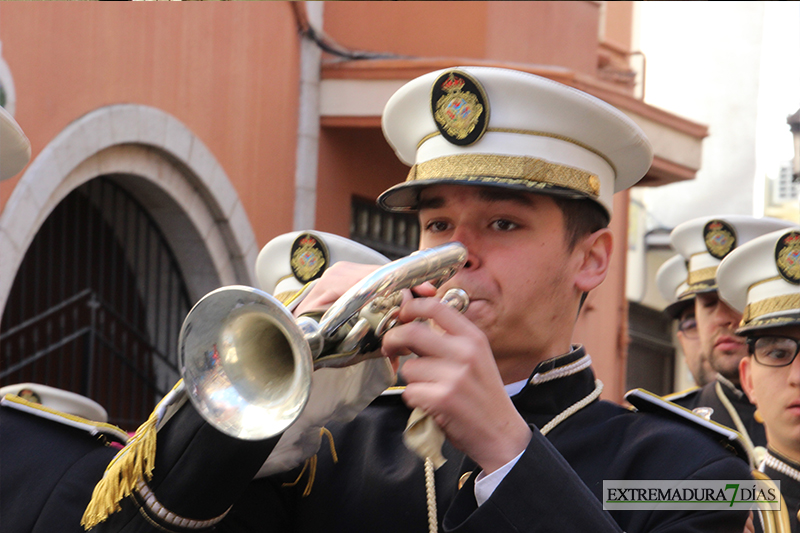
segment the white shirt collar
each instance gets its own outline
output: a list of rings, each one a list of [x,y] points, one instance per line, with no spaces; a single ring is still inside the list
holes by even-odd
[[[527,379],[523,379],[523,380],[510,384],[504,386],[506,391],[510,397],[515,395],[519,393],[524,387],[528,381]]]

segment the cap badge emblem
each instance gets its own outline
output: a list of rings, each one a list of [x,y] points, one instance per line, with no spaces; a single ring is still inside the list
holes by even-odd
[[[782,278],[791,283],[796,284],[800,284],[800,232],[796,231],[790,231],[781,237],[776,244],[775,251],[775,259],[778,271]]]
[[[712,220],[705,225],[704,230],[704,239],[707,250],[714,257],[721,260],[733,249],[736,247],[736,236],[734,228],[723,220]]]
[[[489,112],[488,99],[481,84],[474,78],[463,72],[455,70],[444,73],[434,82],[431,93],[431,108],[438,130],[446,140],[453,144],[461,146],[468,146],[478,141],[484,134],[488,125],[488,118]]]
[[[324,244],[312,235],[307,232],[298,236],[293,243],[291,250],[291,258],[290,262],[293,275],[302,283],[307,283],[321,276],[329,262],[328,257],[328,251]]]

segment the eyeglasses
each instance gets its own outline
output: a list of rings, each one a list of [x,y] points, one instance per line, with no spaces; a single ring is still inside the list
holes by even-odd
[[[690,339],[694,339],[698,337],[697,323],[694,316],[690,316],[681,320],[678,325],[678,330],[684,334],[684,336]]]
[[[755,360],[762,365],[774,367],[781,367],[791,365],[800,351],[800,341],[794,338],[778,336],[762,336],[760,337],[748,337],[746,341],[748,346],[749,353],[754,356]]]

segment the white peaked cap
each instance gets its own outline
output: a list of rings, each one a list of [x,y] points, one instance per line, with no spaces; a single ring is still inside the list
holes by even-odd
[[[90,420],[105,423],[109,419],[106,410],[98,403],[83,395],[37,383],[20,383],[0,388],[0,398],[8,394],[17,395],[51,409]]]
[[[688,286],[687,279],[688,272],[685,259],[679,253],[663,263],[656,273],[656,281],[657,287],[661,295],[668,303],[664,311],[675,319],[682,312],[685,307],[693,303],[693,295],[687,293]]]
[[[783,220],[766,217],[762,218],[740,215],[720,215],[722,216],[701,217],[683,223],[675,227],[670,235],[671,245],[688,261],[688,293],[694,294],[716,290],[716,274],[718,266],[724,257],[733,250],[759,236],[781,229],[792,227],[793,223]]]
[[[800,227],[795,226],[761,236],[739,247],[724,258],[717,271],[717,281],[719,296],[734,309],[744,314],[738,332],[744,333],[765,328],[800,324]]]
[[[31,156],[31,146],[29,141],[20,127],[14,119],[4,108],[0,107],[0,181],[8,179],[19,173],[29,161]]]
[[[308,282],[318,278],[330,266],[340,261],[358,263],[383,265],[391,261],[386,256],[360,243],[338,235],[313,230],[286,233],[274,238],[264,246],[257,257],[256,272],[260,288],[273,296],[300,291]]]
[[[408,211],[416,209],[419,189],[433,184],[448,183],[503,187],[523,191],[595,200],[611,215],[613,193],[629,188],[641,179],[649,169],[653,156],[652,147],[643,132],[632,120],[612,106],[590,95],[552,80],[516,70],[487,67],[463,66],[431,72],[406,83],[387,102],[381,119],[384,135],[401,161],[412,167],[406,181],[389,189],[380,196],[379,203],[390,211]]]

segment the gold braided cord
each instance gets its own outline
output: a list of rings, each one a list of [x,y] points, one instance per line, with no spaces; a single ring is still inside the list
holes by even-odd
[[[490,154],[460,154],[442,157],[414,165],[408,174],[407,181],[438,179],[448,179],[480,182],[503,183],[535,187],[558,186],[568,188],[596,197],[600,192],[600,183],[597,175],[575,168],[552,163],[536,158]]]
[[[694,271],[690,271],[687,277],[687,283],[690,285],[694,285],[698,283],[706,282],[715,278],[718,266],[714,266],[712,267],[708,267]]]
[[[609,158],[602,153],[590,146],[569,137],[553,133],[533,130],[516,129],[508,128],[493,128],[491,127],[486,129],[486,133],[492,132],[499,133],[510,133],[551,138],[567,142],[575,145],[593,153],[604,160],[613,170],[616,175],[616,167]],[[417,150],[425,142],[432,138],[440,135],[440,132],[436,131],[425,136],[417,143]]]
[[[736,409],[727,397],[722,388],[721,382],[717,381],[715,385],[715,391],[718,398],[725,408],[728,413],[731,417],[737,430],[742,438],[742,441],[748,454],[748,458],[751,466],[758,466],[753,464],[754,462],[754,453],[755,447],[744,424],[743,423]]]
[[[335,448],[333,436],[331,432],[327,428],[323,427],[320,429],[321,436],[325,436],[328,438],[330,450],[332,457],[334,463],[338,463],[338,455]]]
[[[429,533],[438,533],[438,516],[435,486],[435,468],[433,460],[427,457],[424,462],[427,509],[429,529]]]
[[[286,482],[282,484],[282,487],[292,487],[297,485],[309,467],[311,463],[311,457],[305,461],[303,466],[297,477],[294,481],[290,482]],[[316,455],[312,457],[316,458]],[[316,463],[313,464],[316,466]]]
[[[783,311],[800,309],[800,293],[797,293],[769,298],[756,302],[747,305],[743,313],[742,323],[746,325],[752,320],[761,316]]]
[[[307,497],[310,495],[315,479],[317,467],[318,456],[316,454],[310,458],[309,474],[309,478],[305,489],[302,495],[303,497]]]

